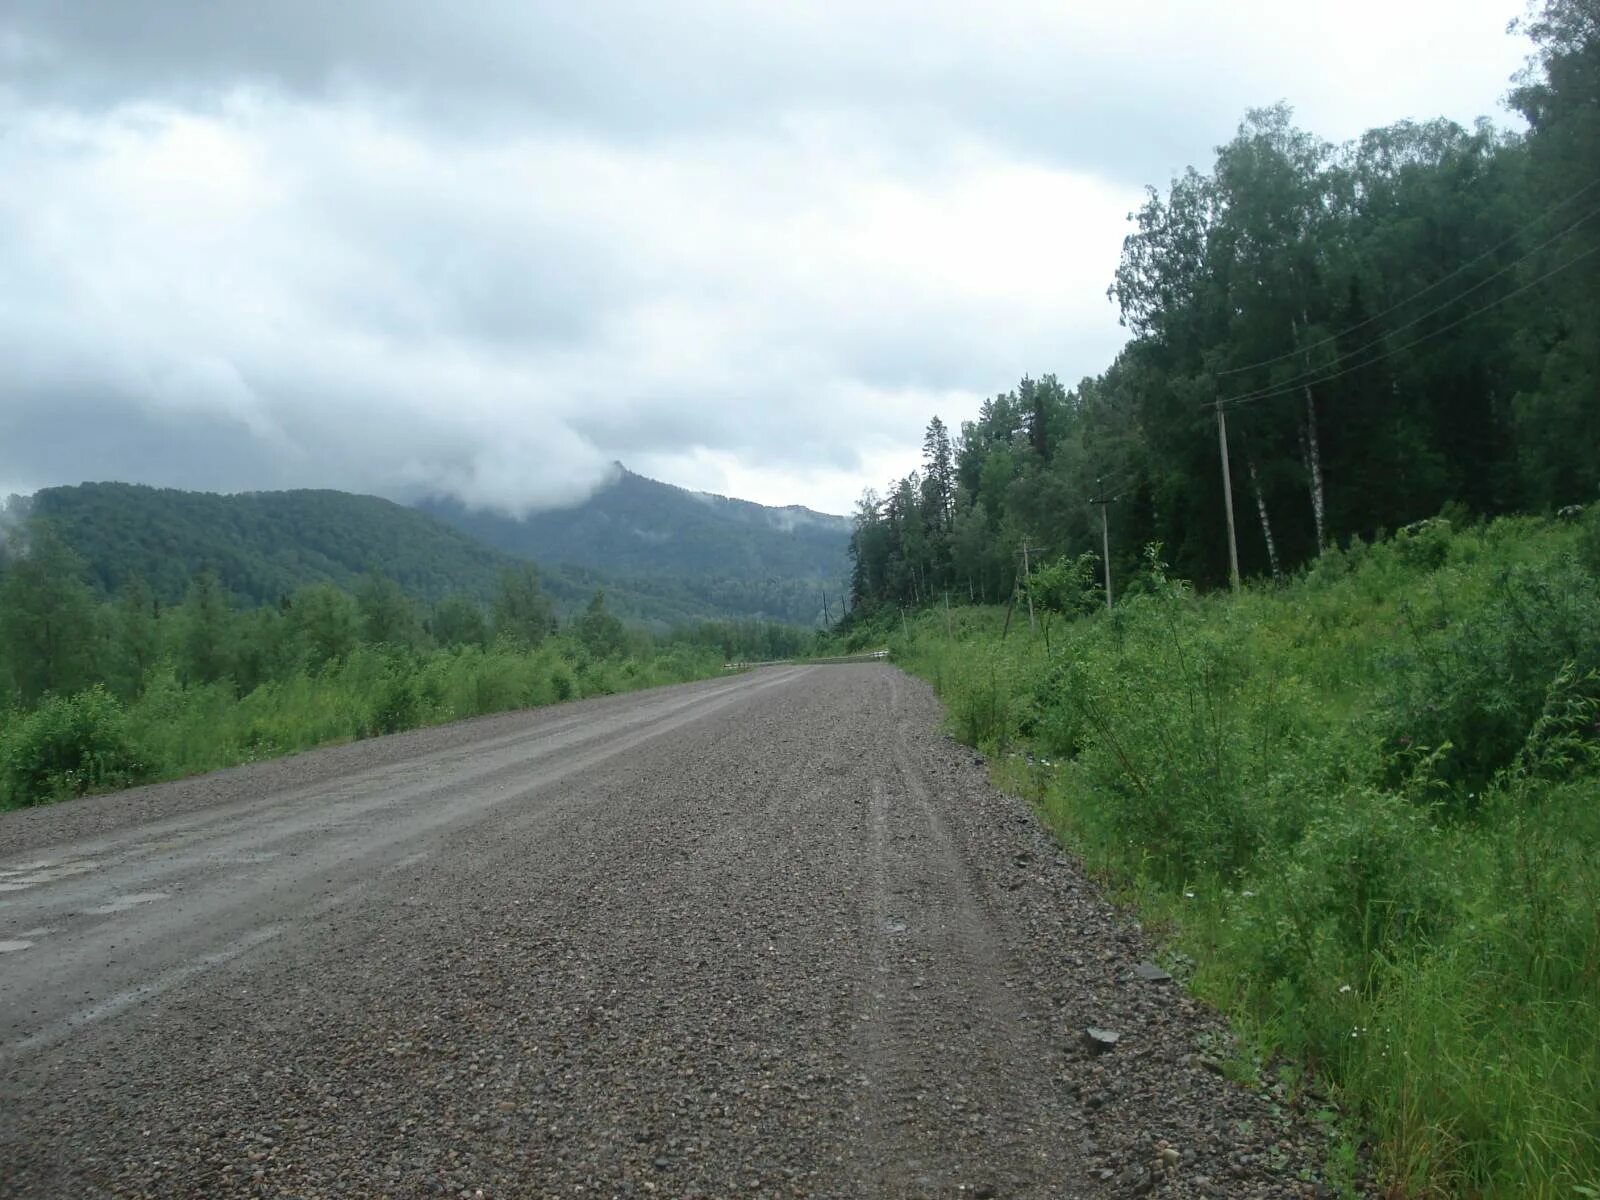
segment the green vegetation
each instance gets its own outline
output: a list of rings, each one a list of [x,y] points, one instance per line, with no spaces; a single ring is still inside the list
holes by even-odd
[[[1389,1196],[1600,1197],[1600,505],[1600,177],[1600,28],[1589,0],[1540,0],[1527,24],[1538,54],[1512,95],[1527,134],[1404,122],[1335,148],[1296,128],[1284,107],[1252,113],[1206,175],[1192,169],[1140,208],[1110,290],[1133,337],[1108,371],[1069,390],[1049,375],[993,399],[954,436],[934,417],[924,441],[924,468],[861,501],[851,545],[853,610],[839,632],[853,648],[890,640],[898,660],[935,683],[959,737],[999,754],[1003,780],[1032,796],[1064,839],[1170,935],[1174,969],[1234,1016],[1247,1048],[1241,1078],[1279,1055],[1337,1099],[1326,1120],[1368,1136]],[[1273,581],[1229,596],[1203,593],[1230,578],[1220,436],[1228,450],[1242,576]],[[1331,1166],[1349,1179],[1357,1167],[1353,1131]]]
[[[1600,665],[1600,504],[1580,522],[1507,517],[1456,532],[1437,519],[1387,541],[1331,550],[1292,584],[1205,597],[1169,577],[1153,553],[1125,599],[1109,612],[1086,564],[1058,560],[1032,576],[1037,632],[1023,608],[967,608],[925,611],[902,626],[899,612],[854,622],[852,643],[891,642],[896,659],[937,686],[957,735],[997,756],[1005,782],[1033,797],[1065,842],[1129,894],[1170,941],[1173,968],[1235,1018],[1257,1065],[1284,1054],[1328,1087],[1351,1127],[1371,1130],[1377,1166],[1396,1194],[1524,1198],[1593,1195],[1600,1186]]]
[[[117,483],[94,483],[40,490],[32,499],[26,514],[49,521],[57,535],[85,562],[88,582],[102,595],[116,594],[130,579],[140,579],[163,604],[181,601],[196,574],[209,570],[235,601],[251,606],[274,603],[307,583],[326,582],[350,589],[373,567],[415,600],[431,604],[457,591],[485,601],[493,594],[499,571],[514,560],[406,507],[378,498],[324,490],[310,490],[219,495]]]
[[[396,581],[372,569],[348,591],[326,582],[304,584],[275,604],[239,610],[215,573],[204,570],[190,580],[180,604],[166,604],[135,576],[111,599],[97,600],[82,562],[47,521],[35,520],[26,528],[26,550],[0,565],[0,808],[27,805],[269,757],[315,746],[489,713],[715,675],[727,660],[776,657],[809,651],[816,634],[754,621],[708,624],[660,637],[625,626],[597,589],[580,615],[562,627],[531,563],[506,560],[487,607],[467,594],[447,595],[430,608],[419,608]]]
[[[1138,210],[1110,290],[1133,337],[1107,371],[1070,389],[1047,374],[993,399],[955,435],[936,419],[928,426],[923,469],[862,500],[853,541],[855,604],[917,605],[945,595],[1002,601],[1014,586],[1022,546],[1050,558],[1102,550],[1098,499],[1108,499],[1113,578],[1134,575],[1143,546],[1160,541],[1178,574],[1204,588],[1229,579],[1216,401],[1224,401],[1241,567],[1244,575],[1282,575],[1353,535],[1368,539],[1444,510],[1487,516],[1587,504],[1600,494],[1600,58],[1600,27],[1593,0],[1545,0],[1528,27],[1540,54],[1511,97],[1530,125],[1525,135],[1438,121],[1373,129],[1349,145],[1333,146],[1296,127],[1285,107],[1252,112],[1206,174],[1191,169]]]
[[[527,523],[435,505],[472,533],[499,534],[497,550],[430,514],[375,497],[325,490],[217,495],[110,482],[46,489],[0,513],[0,524],[42,517],[87,565],[87,580],[98,595],[112,595],[139,579],[162,604],[179,603],[198,572],[211,571],[234,602],[249,606],[277,604],[306,584],[330,583],[349,591],[374,569],[413,600],[430,606],[458,593],[482,603],[494,598],[501,572],[532,559],[562,565],[541,567],[542,587],[561,613],[579,612],[598,588],[618,616],[661,633],[699,621],[733,619],[816,625],[824,618],[823,592],[840,604],[848,527],[840,520],[731,501],[698,500],[681,490],[630,476],[581,510],[537,515]],[[620,538],[632,538],[643,527],[651,552],[642,559],[605,551]],[[719,556],[709,545],[719,536],[727,541]],[[525,528],[550,534],[545,540],[521,533]],[[595,555],[581,552],[586,540],[594,541]]]

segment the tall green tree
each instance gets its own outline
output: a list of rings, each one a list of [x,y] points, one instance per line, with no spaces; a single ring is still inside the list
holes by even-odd
[[[363,640],[371,644],[411,648],[420,642],[421,627],[411,601],[398,584],[372,567],[366,572],[356,590],[356,601],[360,615]]]
[[[481,606],[469,597],[457,594],[441,601],[435,608],[429,622],[432,636],[439,645],[446,647],[470,646],[485,647],[489,639],[489,626]]]
[[[291,598],[287,618],[307,665],[315,669],[328,662],[344,658],[358,643],[361,629],[359,608],[352,596],[332,584],[314,584],[298,588]]]
[[[33,521],[19,549],[11,553],[0,583],[0,658],[8,666],[10,693],[28,703],[48,692],[68,692],[87,686],[95,676],[96,620],[92,595],[83,580],[84,565],[46,522]]]
[[[626,631],[619,618],[607,610],[603,590],[597,589],[586,609],[573,623],[573,630],[581,643],[593,654],[599,657],[609,657],[617,655],[625,647]]]
[[[936,414],[930,421],[925,432],[923,444],[924,489],[940,529],[948,532],[952,524],[956,484],[954,454],[949,432],[943,421]]]
[[[492,608],[492,624],[495,637],[530,647],[538,647],[554,628],[554,612],[550,602],[541,589],[538,571],[531,562],[504,569],[501,573]]]
[[[229,599],[214,571],[207,569],[198,573],[191,582],[179,619],[182,632],[180,666],[185,679],[193,683],[213,683],[230,676],[234,665],[234,622]]]
[[[1600,204],[1596,175],[1600,161],[1600,5],[1593,0],[1542,0],[1519,27],[1532,38],[1537,51],[1510,98],[1529,124],[1527,144],[1532,187],[1545,204],[1576,197],[1552,223],[1569,231],[1546,248],[1528,268],[1529,278],[1542,280],[1534,343],[1539,380],[1519,392],[1514,405],[1521,464],[1533,504],[1550,507],[1593,500],[1600,488],[1600,328],[1600,217],[1580,218]]]
[[[143,688],[145,680],[161,656],[161,632],[159,626],[159,605],[141,576],[132,576],[120,591],[114,611],[114,664],[111,671],[116,689],[125,696],[137,695]]]

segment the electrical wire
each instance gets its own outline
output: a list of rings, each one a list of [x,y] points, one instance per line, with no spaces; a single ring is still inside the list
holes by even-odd
[[[1227,398],[1223,403],[1232,404],[1242,403],[1276,392],[1280,389],[1301,386],[1312,381],[1311,377],[1382,344],[1394,335],[1416,326],[1448,309],[1529,260],[1600,213],[1599,207],[1589,212],[1549,237],[1530,250],[1442,304],[1384,333],[1378,337],[1325,363],[1307,369],[1289,379]]]
[[[1117,501],[1141,485],[1142,481],[1137,475],[1123,477],[1118,493],[1109,497],[1105,497],[1103,488],[1097,489],[1102,492],[1102,496],[1098,498],[1092,498],[1087,501],[1091,504],[1112,503]]]
[[[1600,186],[1599,176],[1581,188],[1520,227],[1506,238],[1417,292],[1352,326],[1307,345],[1264,360],[1218,372],[1215,377],[1221,378],[1270,366],[1338,341],[1424,297],[1521,238],[1523,234]]]
[[[1221,401],[1218,407],[1229,408],[1291,394],[1301,389],[1337,379],[1409,350],[1451,330],[1537,286],[1557,274],[1600,252],[1600,243],[1487,304],[1411,341],[1365,360],[1316,379],[1286,382],[1277,389]]]

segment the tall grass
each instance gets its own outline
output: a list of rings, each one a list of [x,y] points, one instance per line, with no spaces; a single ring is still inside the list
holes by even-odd
[[[1202,598],[1155,567],[1116,610],[1055,625],[1047,642],[1016,623],[1003,640],[999,611],[967,611],[951,635],[942,613],[887,631],[897,659],[940,690],[956,735],[1000,755],[1008,782],[1032,794],[1063,839],[1130,893],[1171,937],[1175,963],[1193,963],[1191,986],[1230,1012],[1258,1055],[1288,1054],[1370,1132],[1377,1167],[1399,1196],[1600,1197],[1600,554],[1600,509],[1581,527],[1516,518],[1457,533],[1436,522],[1386,542],[1333,552],[1288,587]]]
[[[364,645],[315,669],[300,668],[239,696],[231,681],[185,685],[170,664],[156,668],[138,698],[124,703],[99,686],[72,695],[48,697],[31,710],[0,713],[0,808],[45,802],[96,790],[180,776],[342,742],[480,715],[712,676],[721,672],[723,658],[718,649],[671,642],[647,658],[596,656],[572,639],[558,636],[530,651],[512,644],[423,651]]]

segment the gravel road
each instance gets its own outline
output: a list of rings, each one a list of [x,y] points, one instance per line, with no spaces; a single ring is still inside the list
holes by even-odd
[[[1316,1196],[1317,1141],[1281,1096],[1228,1083],[1215,1069],[1224,1027],[1172,983],[1137,973],[1157,950],[1054,846],[1023,804],[992,789],[979,756],[943,738],[932,692],[887,665],[790,668],[416,731],[166,785],[0,816],[0,1196],[742,1196],[917,1197]],[[1120,1035],[1108,1050],[1084,1036],[1091,1025]]]

